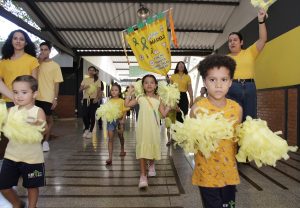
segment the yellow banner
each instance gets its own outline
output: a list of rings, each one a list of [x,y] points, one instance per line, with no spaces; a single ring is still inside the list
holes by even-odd
[[[131,48],[137,60],[140,67],[145,70],[166,76],[171,67],[171,60],[170,45],[168,35],[167,27],[166,18],[162,18],[157,20],[150,24],[148,24],[142,28],[130,33],[125,36],[127,41]]]

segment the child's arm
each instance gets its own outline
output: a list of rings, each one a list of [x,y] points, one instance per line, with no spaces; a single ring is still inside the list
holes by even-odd
[[[44,130],[45,131],[41,133],[45,134],[48,130],[48,128],[46,120],[46,116],[44,112],[40,107],[38,113],[37,118],[37,122],[39,122],[35,124],[39,125],[43,122],[45,122]]]
[[[171,109],[170,107],[166,106],[165,107],[162,103],[162,101],[159,106],[159,110],[163,118],[165,118],[166,117],[168,113]]]
[[[238,123],[242,123],[243,111],[242,107],[239,105],[239,116]]]
[[[193,105],[190,111],[190,117],[192,118],[196,118],[195,112],[194,112],[196,107],[198,106],[194,105]]]
[[[134,92],[134,88],[135,87],[131,86],[128,88],[128,92],[126,93],[125,100],[125,107],[130,107],[130,108],[134,106],[138,103],[136,98],[132,98],[133,92]]]

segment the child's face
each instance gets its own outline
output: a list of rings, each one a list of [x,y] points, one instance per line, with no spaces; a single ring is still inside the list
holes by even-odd
[[[116,86],[112,86],[111,91],[111,96],[114,97],[119,97],[119,92],[120,94],[119,88]]]
[[[154,93],[157,86],[156,82],[155,81],[152,77],[146,77],[144,80],[143,87],[146,93],[152,93],[152,92]]]
[[[230,77],[230,72],[227,68],[222,66],[222,67],[219,68],[215,67],[209,70],[208,69],[207,75],[204,81],[204,84],[207,89],[207,93],[209,97],[215,100],[220,100],[224,99],[232,83],[232,81]]]
[[[31,88],[30,89],[30,84],[26,82],[21,81],[19,82],[15,82],[13,85],[13,94],[14,102],[18,105],[25,107],[30,106],[34,104],[34,100],[37,94],[37,92],[33,92]]]

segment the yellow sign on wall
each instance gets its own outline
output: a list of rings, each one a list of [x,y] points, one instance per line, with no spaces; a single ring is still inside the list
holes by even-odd
[[[125,35],[125,37],[133,52],[138,62],[139,66],[145,70],[156,73],[161,75],[166,76],[171,67],[171,58],[170,45],[167,28],[166,18],[157,19],[157,20],[150,24],[148,24],[141,28],[137,30]]]

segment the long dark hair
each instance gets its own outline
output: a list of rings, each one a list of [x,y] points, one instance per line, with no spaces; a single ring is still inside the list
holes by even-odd
[[[97,70],[95,66],[90,66],[89,65],[88,70],[91,68],[93,68],[96,73],[94,74],[93,79],[94,77],[94,81],[95,83],[98,79],[99,78],[97,73],[99,72],[98,68]]]
[[[142,85],[143,85],[146,78],[149,77],[153,78],[154,80],[156,85],[158,85],[158,82],[155,76],[151,74],[149,74],[145,75],[142,79]],[[154,92],[154,94],[158,94],[157,93],[158,86],[157,86]],[[146,95],[145,89],[144,92]]]
[[[20,29],[19,29],[11,32],[8,37],[4,43],[3,47],[2,48],[2,59],[9,59],[13,56],[14,52],[14,48],[12,44],[13,35],[17,32],[19,32],[23,34],[25,39],[26,44],[24,48],[24,52],[34,57],[36,57],[36,48],[34,44],[31,40],[26,32]]]
[[[178,67],[181,62],[184,66],[184,72],[183,70],[184,74],[188,74],[188,71],[186,67],[184,62],[183,61],[179,61],[176,66],[174,72],[174,74],[177,74],[179,71]]]

